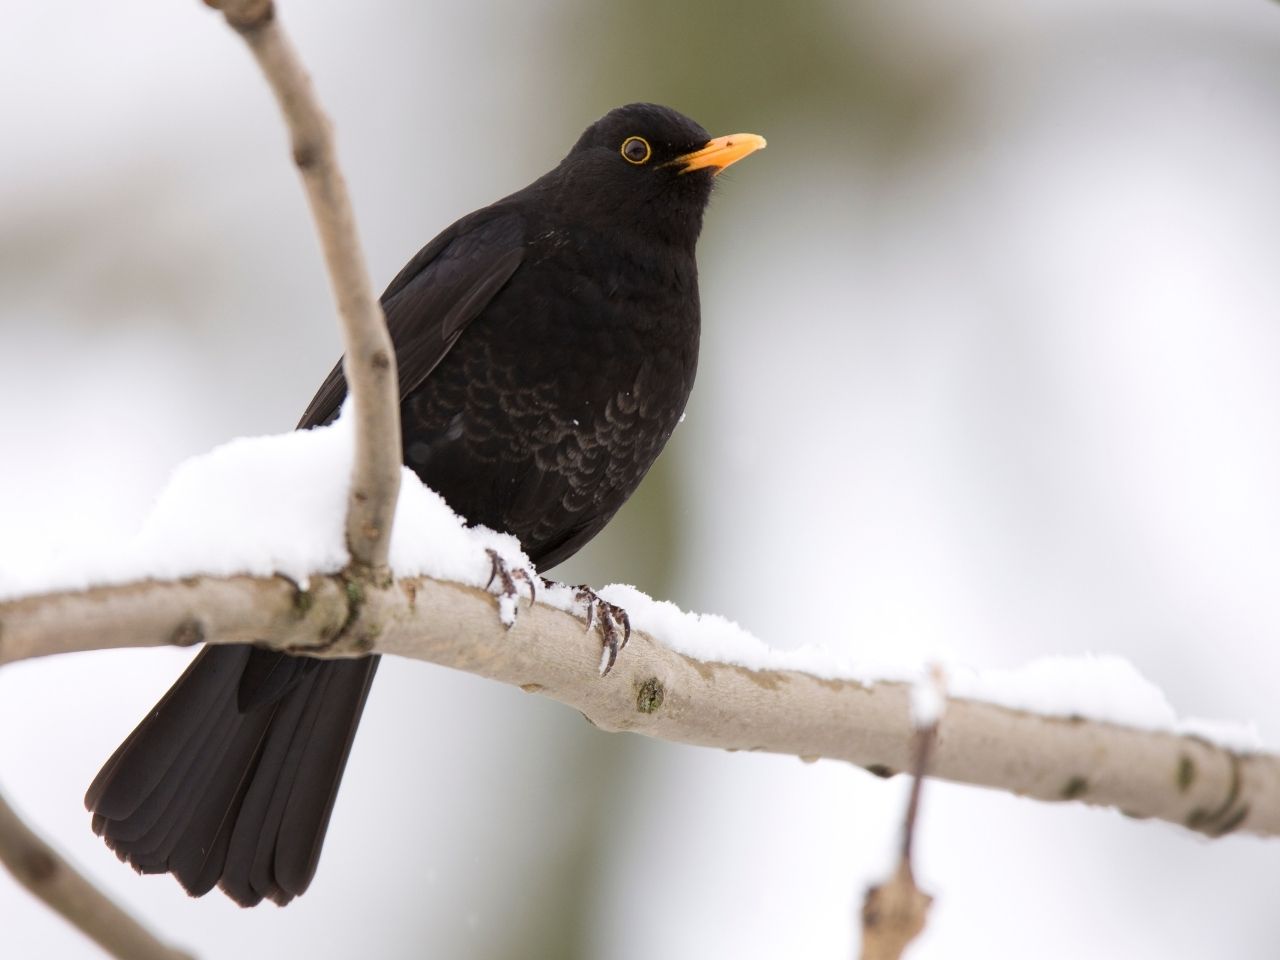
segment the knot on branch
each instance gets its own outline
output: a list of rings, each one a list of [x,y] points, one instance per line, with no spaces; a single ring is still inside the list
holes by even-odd
[[[193,615],[179,622],[170,637],[170,641],[173,645],[181,647],[188,647],[204,642],[206,635],[205,625],[199,617]]]
[[[58,863],[50,852],[44,849],[33,847],[24,851],[17,865],[19,877],[29,884],[45,884],[51,881],[58,872]]]
[[[369,598],[381,596],[383,588],[368,577],[361,577],[349,570],[340,574],[314,576],[306,587],[293,583],[292,623],[288,630],[289,642],[278,644],[277,649],[292,655],[312,655],[363,656],[371,653],[381,632],[382,618],[385,614],[386,604],[375,604],[372,612]]]
[[[273,0],[203,0],[209,7],[221,11],[230,26],[241,34],[251,33],[274,20],[275,13]]]
[[[1230,779],[1223,801],[1215,808],[1196,807],[1186,816],[1185,825],[1189,828],[1212,837],[1219,837],[1232,832],[1240,826],[1249,814],[1250,805],[1241,798],[1243,780],[1240,757],[1235,752],[1227,752],[1227,756],[1230,767]],[[1184,778],[1188,788],[1196,773],[1192,763],[1185,756],[1180,760],[1178,773],[1180,789]]]
[[[339,608],[340,621],[329,620],[329,628],[322,627],[320,635],[313,641],[294,644],[285,648],[285,652],[296,654],[316,654],[321,652],[351,656],[364,656],[373,652],[382,630],[383,618],[386,614],[386,603],[374,603],[393,585],[389,573],[353,566],[343,573],[327,578],[345,603],[345,609]],[[299,619],[310,618],[315,600],[315,590],[298,588],[294,600],[294,608]]]
[[[637,709],[640,713],[651,714],[657,711],[662,705],[665,698],[665,689],[658,677],[650,677],[641,684],[637,692]]]

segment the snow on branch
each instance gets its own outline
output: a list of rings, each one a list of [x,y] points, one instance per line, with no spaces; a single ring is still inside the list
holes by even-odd
[[[354,574],[384,577],[401,464],[398,383],[394,350],[364,261],[345,181],[338,167],[331,126],[316,97],[309,76],[280,25],[271,0],[205,0],[224,14],[229,24],[244,38],[274,92],[291,136],[293,160],[302,177],[340,317],[344,344],[344,370],[356,418],[356,452],[347,504],[346,535]]]
[[[704,746],[846,760],[882,776],[912,769],[917,731],[911,712],[911,683],[830,678],[799,670],[758,669],[681,654],[638,630],[608,677],[598,675],[599,640],[578,617],[541,602],[523,610],[509,632],[499,622],[495,598],[481,589],[422,576],[401,578],[388,587],[358,587],[336,575],[319,575],[303,590],[284,577],[198,577],[24,597],[0,603],[0,663],[56,653],[113,647],[256,641],[294,653],[329,657],[387,653],[428,661],[518,686],[573,706],[600,728]],[[931,776],[1049,801],[1074,801],[1117,808],[1129,816],[1164,820],[1213,837],[1235,831],[1280,837],[1280,755],[1222,746],[1197,735],[1129,726],[1077,716],[1048,716],[963,697],[950,697],[940,718],[930,762]],[[633,622],[653,620],[633,604]]]

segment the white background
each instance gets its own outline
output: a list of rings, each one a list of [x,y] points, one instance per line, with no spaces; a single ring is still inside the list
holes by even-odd
[[[284,4],[283,12],[334,118],[374,277],[381,283],[442,226],[549,169],[591,119],[627,99],[664,99],[716,132],[760,131],[771,145],[723,179],[702,241],[703,364],[688,418],[649,488],[565,578],[630,581],[691,608],[723,612],[773,644],[934,653],[985,666],[1011,666],[1044,654],[1107,651],[1129,656],[1184,713],[1257,721],[1267,744],[1280,746],[1280,376],[1280,110],[1280,7],[1255,0],[929,4],[920,2],[604,6],[571,0],[443,6],[393,1],[338,5]],[[365,715],[313,889],[287,909],[240,910],[218,895],[191,902],[168,877],[139,879],[92,837],[80,797],[99,764],[181,669],[183,652],[107,652],[13,666],[0,673],[0,782],[14,803],[71,858],[165,936],[208,957],[851,957],[861,892],[890,866],[906,787],[834,764],[707,751],[602,734],[551,702],[416,663],[384,663]],[[0,42],[0,528],[6,550],[102,541],[133,529],[175,462],[233,436],[287,430],[339,352],[326,283],[271,100],[241,44],[200,3],[65,1],[9,9]],[[929,785],[918,839],[919,877],[938,899],[915,958],[1275,957],[1277,844],[1238,836],[1216,842],[1078,806],[1051,807],[969,788]],[[74,958],[95,952],[0,875],[0,955]]]

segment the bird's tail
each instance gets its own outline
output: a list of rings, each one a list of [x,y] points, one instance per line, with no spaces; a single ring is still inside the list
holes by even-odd
[[[246,646],[207,647],[104,765],[85,796],[94,829],[118,856],[142,873],[172,872],[189,894],[200,897],[217,885],[239,904],[252,907],[267,897],[281,906],[306,890],[315,871],[332,807],[378,659],[324,661],[296,658]]]

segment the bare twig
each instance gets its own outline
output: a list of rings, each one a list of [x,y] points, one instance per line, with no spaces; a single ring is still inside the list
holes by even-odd
[[[338,165],[330,125],[315,96],[311,81],[279,23],[271,0],[205,0],[223,12],[229,24],[245,39],[275,94],[291,135],[293,160],[301,174],[322,248],[343,329],[345,374],[354,407],[356,447],[347,518],[347,539],[356,578],[385,579],[390,534],[399,487],[401,462],[398,385],[394,352],[381,309],[374,295],[361,250],[350,200]]]
[[[493,597],[477,589],[424,578],[402,579],[390,587],[354,590],[338,576],[316,576],[304,593],[282,578],[196,578],[174,583],[143,583],[0,602],[0,662],[78,650],[195,642],[261,642],[293,652],[325,656],[391,653],[445,665],[545,694],[584,713],[596,726],[700,745],[847,760],[884,775],[913,768],[915,753],[907,684],[827,680],[796,671],[759,671],[682,656],[636,631],[614,670],[602,680],[598,675],[599,639],[578,619],[540,603],[523,612],[510,632],[500,624]],[[1118,808],[1131,816],[1160,819],[1212,836],[1235,831],[1280,837],[1280,755],[1239,752],[1190,736],[1143,730],[1085,719],[1040,716],[983,702],[949,699],[930,763],[932,776],[1050,801],[1076,801]]]
[[[59,913],[111,955],[129,960],[190,960],[190,955],[165,945],[109,899],[26,826],[0,794],[0,859],[20,883]]]
[[[918,888],[912,866],[912,851],[922,790],[936,736],[945,694],[940,670],[935,666],[928,677],[920,681],[912,691],[912,718],[915,725],[915,758],[912,783],[904,820],[899,861],[893,875],[886,883],[868,888],[865,896],[862,911],[862,960],[899,960],[905,949],[923,930],[933,898]],[[921,699],[930,701],[928,709],[920,711]]]
[[[928,769],[930,756],[936,737],[936,725],[916,731],[916,763],[913,770],[913,779],[908,801],[901,844],[900,859],[910,868],[914,840],[923,784]]]

